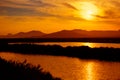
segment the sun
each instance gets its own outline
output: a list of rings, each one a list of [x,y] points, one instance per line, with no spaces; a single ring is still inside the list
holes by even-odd
[[[86,20],[95,20],[96,19],[96,15],[102,14],[101,13],[101,11],[97,6],[90,2],[80,2],[82,3],[78,3],[80,4],[76,6],[78,8],[80,17]]]
[[[92,20],[96,17],[93,16],[94,12],[91,10],[87,10],[82,12],[81,13],[81,17],[87,20]]]
[[[80,14],[83,19],[90,20],[94,20],[95,19],[95,15],[98,15],[99,13],[99,8],[98,10],[97,5],[96,7],[93,3],[89,2],[82,2],[80,8]]]

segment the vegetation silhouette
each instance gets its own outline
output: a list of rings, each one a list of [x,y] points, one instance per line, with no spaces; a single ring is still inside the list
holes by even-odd
[[[93,42],[106,43],[120,43],[120,38],[119,37],[117,38],[104,38],[106,37],[100,38],[59,38],[55,37],[57,38],[0,38],[0,42],[2,43],[3,42],[10,43],[14,42],[12,43],[25,42],[33,42],[31,43],[36,42]]]
[[[14,44],[2,43],[0,46],[0,51],[6,52],[4,51],[11,52],[12,52],[24,54],[31,54],[36,55],[34,54],[47,55],[63,56],[73,57],[77,57],[83,59],[94,59],[106,61],[120,61],[120,48],[111,48],[113,47],[109,48],[108,47],[104,48],[106,47],[95,48],[91,48],[87,46],[78,46],[70,47],[72,46],[64,47],[63,47],[59,45],[45,45],[29,44]]]
[[[21,63],[22,62],[9,61],[3,60],[5,59],[0,58],[0,80],[62,80],[59,78],[55,78],[48,72],[44,72],[42,68],[38,65],[39,66],[34,66],[28,63],[27,64],[25,59],[25,61]]]

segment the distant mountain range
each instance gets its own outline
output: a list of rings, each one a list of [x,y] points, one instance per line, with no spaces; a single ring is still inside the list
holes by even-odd
[[[34,31],[24,32],[20,32],[16,34],[1,35],[0,38],[120,38],[120,30],[116,31],[96,31],[98,30],[94,31],[96,30],[92,31],[89,31],[77,29],[73,29],[75,30],[64,30],[48,34],[44,33],[40,31]]]
[[[38,36],[38,38],[44,35],[46,35],[46,34],[40,31],[31,31],[27,32],[21,32],[14,34],[1,35],[0,38],[37,38]]]

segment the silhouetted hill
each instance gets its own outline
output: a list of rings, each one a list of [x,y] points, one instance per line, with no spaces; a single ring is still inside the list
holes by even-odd
[[[45,38],[120,38],[120,31],[89,31],[77,29],[73,30],[64,30],[49,34],[42,36]]]
[[[45,38],[76,38],[85,37],[87,35],[80,33],[79,33],[73,30],[61,30],[63,31],[56,32],[42,36]],[[82,32],[82,30],[78,30],[81,32]]]
[[[56,32],[48,34],[46,34],[40,31],[36,31],[24,32],[20,32],[16,34],[9,34],[4,36],[0,36],[0,38],[120,38],[120,30],[116,31],[96,31],[98,30],[88,31],[79,29],[75,29],[73,30],[63,30]]]
[[[37,38],[42,36],[46,34],[40,31],[30,31],[28,32],[20,32],[16,34],[10,34],[3,36],[0,37],[2,38]]]

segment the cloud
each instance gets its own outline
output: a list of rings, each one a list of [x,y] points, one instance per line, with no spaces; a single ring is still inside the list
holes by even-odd
[[[107,19],[111,19],[120,18],[120,16],[117,15],[114,11],[110,10],[106,10],[105,12],[104,10],[104,15],[92,15],[98,18]]]
[[[55,7],[55,5],[43,2],[44,1],[38,0],[27,0],[29,1],[25,0],[24,2],[20,2],[19,0],[18,1],[4,0],[0,0],[0,3],[3,4],[9,4],[23,6],[28,6],[41,7],[47,7],[45,6],[51,7]]]
[[[31,4],[27,4],[15,2],[5,0],[1,0],[0,3],[3,5],[9,4],[14,5],[27,6],[33,6]]]
[[[108,9],[104,10],[104,15],[103,16],[99,15],[95,16],[97,17],[105,19],[119,19],[120,17],[119,11],[116,9]]]
[[[0,15],[3,16],[54,16],[54,15],[47,13],[42,12],[38,12],[34,10],[25,8],[20,8],[6,7],[2,7],[1,5],[0,10]]]
[[[34,6],[46,6],[53,7],[57,7],[55,5],[43,2],[40,0],[28,0],[34,4],[36,5]]]
[[[50,8],[51,7],[57,7],[55,5],[48,3],[44,2],[41,0],[15,0],[17,1],[13,0],[0,0],[0,16],[4,16],[2,15],[7,16],[42,16],[40,17],[45,16],[55,16],[53,14],[49,12],[44,12],[46,11],[42,10],[48,7]]]
[[[119,8],[120,8],[119,5],[120,7],[120,2],[119,1],[111,0],[110,2],[115,6]]]
[[[0,16],[4,15],[9,16],[39,16],[43,17],[47,16],[59,18],[68,19],[78,20],[80,19],[81,21],[80,16],[78,17],[74,17],[78,11],[80,14],[80,10],[78,10],[78,6],[81,5],[80,3],[85,1],[87,2],[91,2],[93,3],[99,8],[103,11],[104,15],[100,14],[96,15],[92,15],[94,16],[101,19],[105,19],[107,20],[112,19],[116,19],[120,18],[120,9],[119,4],[120,6],[120,1],[116,0],[100,0],[100,1],[98,0],[82,0],[84,1],[80,0],[63,0],[65,1],[61,0],[0,0]],[[73,14],[75,13],[70,11],[75,10],[77,10],[74,12],[76,12],[75,14]],[[75,5],[75,3],[78,3],[79,5]],[[99,1],[99,3],[97,2]],[[62,3],[62,7],[61,5]]]
[[[69,8],[76,10],[79,10],[70,4],[68,3],[67,3],[63,3],[63,5]]]
[[[120,11],[120,1],[118,0],[99,0],[101,1],[97,0],[92,0],[92,1],[95,5],[96,6],[101,10],[102,14],[94,15],[92,15],[96,17],[107,21],[108,19],[108,21],[111,20],[115,20],[120,18],[120,13],[119,15]]]

